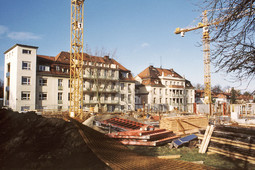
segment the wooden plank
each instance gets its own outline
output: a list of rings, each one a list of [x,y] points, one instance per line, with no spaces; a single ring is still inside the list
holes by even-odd
[[[255,158],[253,157],[243,155],[239,153],[231,152],[220,149],[219,148],[209,147],[209,151],[210,151],[223,155],[227,156],[227,157],[240,159],[251,163],[254,164],[255,164]]]
[[[227,144],[232,145],[239,147],[245,148],[247,149],[251,149],[255,150],[255,144],[251,144],[239,141],[229,140],[231,139],[220,138],[212,136],[211,139],[211,141],[216,142],[223,144]],[[199,139],[203,139],[203,135],[199,134],[195,134],[197,135]]]
[[[176,159],[181,158],[181,155],[167,155],[165,156],[157,156],[157,158],[162,159]]]
[[[203,147],[205,143],[207,137],[210,129],[210,126],[207,126],[204,136],[203,140],[200,146],[199,153],[201,153],[203,149]]]
[[[205,153],[209,144],[212,133],[213,133],[214,127],[212,124],[209,129],[209,131],[204,143],[204,145],[202,145],[202,149],[201,152],[198,153]]]

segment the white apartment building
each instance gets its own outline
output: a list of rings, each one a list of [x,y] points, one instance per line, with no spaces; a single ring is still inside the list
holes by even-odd
[[[5,91],[4,96],[4,105],[16,111],[32,110],[37,109],[52,110],[68,110],[70,103],[70,83],[69,79],[70,57],[70,53],[66,52],[60,52],[57,56],[53,57],[41,55],[37,55],[37,47],[19,44],[16,44],[5,52],[5,70],[4,87]],[[83,106],[84,111],[99,111],[100,108],[103,111],[113,112],[130,111],[135,109],[135,82],[130,71],[124,67],[115,60],[108,57],[109,56],[101,57],[91,56],[84,53],[84,69],[83,73],[84,80],[83,84],[84,88],[83,95]]]
[[[177,73],[172,69],[167,69],[157,68],[150,66],[143,71],[135,77],[136,83],[136,94],[135,99],[136,109],[141,109],[143,108],[147,110],[156,111],[171,111],[176,110],[189,112],[193,112],[193,104],[195,101],[195,92],[194,88],[189,81],[184,78]]]

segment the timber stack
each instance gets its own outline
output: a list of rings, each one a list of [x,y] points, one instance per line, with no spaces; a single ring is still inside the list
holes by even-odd
[[[211,137],[210,142],[208,149],[210,151],[218,153],[235,159],[240,159],[255,164],[255,128],[238,126],[231,126],[217,125],[219,126],[215,126],[215,129]],[[198,135],[199,139],[203,139],[203,135]],[[200,132],[204,133],[203,131]]]

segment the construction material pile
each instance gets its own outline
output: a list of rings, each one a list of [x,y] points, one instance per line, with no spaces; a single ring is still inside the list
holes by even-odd
[[[102,161],[98,159],[86,144],[78,132],[77,128],[72,123],[56,118],[46,118],[39,116],[32,112],[22,114],[20,113],[4,110],[0,110],[0,169],[107,169],[108,167]]]
[[[208,150],[236,159],[236,158],[255,164],[255,128],[244,127],[240,126],[232,126],[216,125],[211,137],[210,138],[210,142]],[[202,139],[204,135],[198,135],[200,139]],[[205,131],[201,131],[202,134]]]
[[[113,117],[113,118],[101,121],[96,121],[95,123],[100,127],[105,127],[109,129],[109,131],[116,131],[109,134],[108,135],[109,137],[117,139],[123,144],[126,145],[130,145],[151,146],[157,146],[165,144],[170,142],[174,139],[178,138],[180,136],[176,136],[173,132],[174,131],[170,131],[163,129],[156,129],[155,131],[155,127],[150,125],[145,124],[130,120],[116,117]]]
[[[199,129],[205,129],[208,125],[208,121],[207,117],[203,116],[191,115],[193,116],[184,116],[166,117],[162,117],[160,123],[160,128],[170,130],[177,134],[183,134],[194,133],[199,131]]]

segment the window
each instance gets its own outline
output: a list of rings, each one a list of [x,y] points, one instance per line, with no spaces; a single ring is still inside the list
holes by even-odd
[[[21,100],[30,100],[30,92],[28,91],[22,91],[21,94]]]
[[[63,85],[63,79],[58,79],[58,87],[62,87]]]
[[[128,105],[128,110],[131,110],[131,105]]]
[[[31,62],[29,61],[22,61],[22,69],[25,70],[30,70],[31,68]]]
[[[167,96],[167,89],[165,89],[165,93]]]
[[[156,98],[154,98],[153,101],[154,105],[156,102]]]
[[[39,100],[47,100],[47,94],[48,93],[43,92],[39,93]]]
[[[63,99],[63,94],[64,93],[60,92],[58,94],[58,101],[62,101]]]
[[[165,103],[168,104],[168,98],[165,98]]]
[[[115,71],[113,69],[111,72],[111,77],[114,77]]]
[[[128,84],[128,92],[131,93],[131,84]]]
[[[124,90],[124,83],[121,83],[120,86],[121,86],[121,90]]]
[[[39,81],[39,85],[42,86],[47,86],[47,79],[45,78],[40,78]]]
[[[162,94],[162,90],[161,88],[159,93]]]
[[[124,110],[124,105],[121,105],[121,110]]]
[[[31,81],[30,77],[22,76],[22,85],[30,85],[30,81]]]
[[[124,101],[124,94],[121,94],[121,101]]]
[[[60,69],[60,67],[58,66],[56,66],[56,71],[59,71]]]
[[[162,98],[160,98],[159,103],[162,103]]]
[[[68,81],[68,88],[70,88],[70,78]],[[85,83],[84,84],[85,86]]]
[[[48,66],[43,65],[39,65],[39,71],[50,71],[50,67]]]
[[[70,101],[70,93],[68,93],[68,101]],[[82,100],[85,100],[85,96],[83,96],[84,99]]]
[[[131,103],[131,95],[129,93],[128,98],[128,103]]]
[[[156,88],[153,89],[154,93],[155,95],[156,93]]]
[[[114,89],[115,85],[115,83],[112,83],[111,88],[112,89]]]
[[[180,89],[180,95],[184,94],[183,93],[182,89],[181,91]]]
[[[111,97],[111,100],[114,101],[115,97],[114,93]]]
[[[31,50],[29,50],[23,49],[22,52],[24,54],[31,54]]]
[[[90,96],[90,100],[93,100],[94,99],[94,95],[92,93]]]
[[[105,101],[109,100],[108,99],[108,95],[106,93],[105,97]]]

